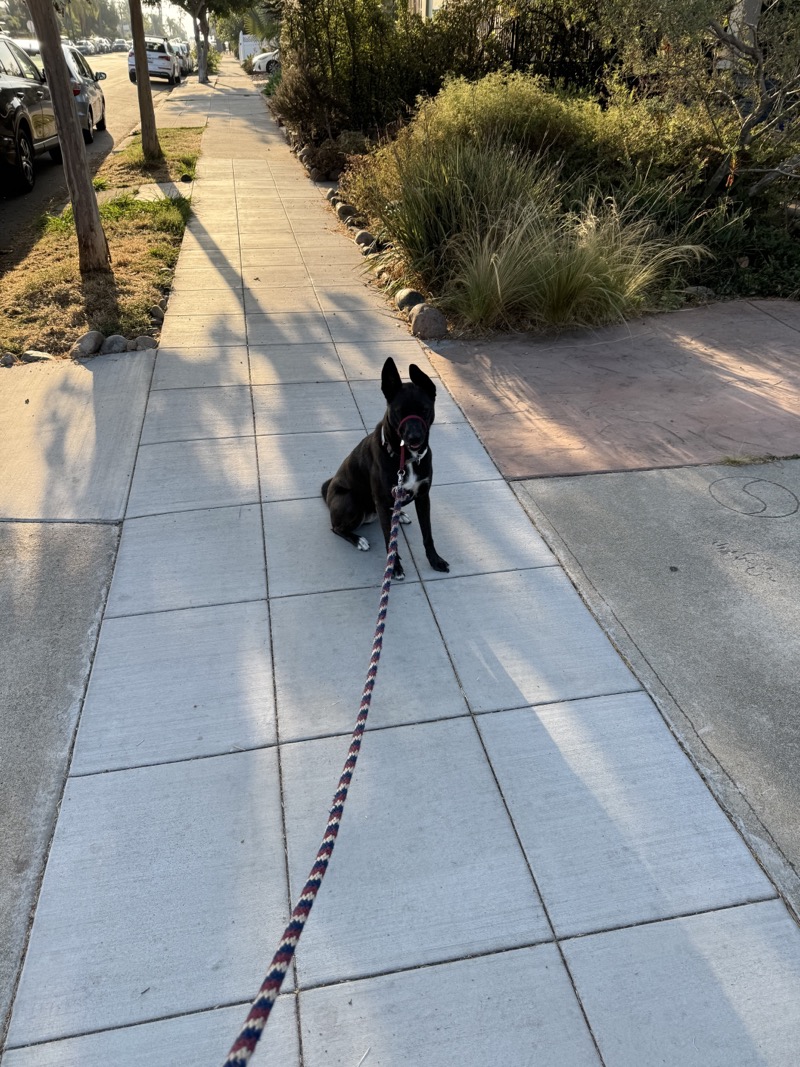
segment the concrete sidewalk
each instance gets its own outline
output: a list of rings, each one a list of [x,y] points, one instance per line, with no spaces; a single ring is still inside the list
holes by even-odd
[[[215,89],[191,89],[208,118],[193,205],[153,374],[118,552],[63,800],[13,1011],[2,1067],[221,1064],[261,980],[319,843],[363,687],[383,567],[382,552],[359,553],[331,534],[318,486],[381,414],[380,367],[391,353],[405,376],[410,361],[433,373],[422,348],[359,277],[361,260],[243,76],[228,62]],[[392,589],[385,649],[367,733],[333,861],[255,1063],[356,1067],[543,1065],[555,1067],[794,1067],[800,1045],[800,932],[781,899],[564,573],[442,385],[432,437],[436,545],[452,566],[449,576],[429,570],[416,524],[404,529],[406,582]]]

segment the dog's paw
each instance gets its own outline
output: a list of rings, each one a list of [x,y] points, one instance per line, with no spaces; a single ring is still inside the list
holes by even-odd
[[[409,517],[405,511],[401,511],[399,516],[399,520],[401,524],[411,524],[413,520]]]
[[[403,581],[405,577],[404,570],[400,561],[398,557],[395,563],[394,567],[393,576],[393,580],[398,581]]]
[[[433,569],[440,572],[449,572],[449,563],[437,555],[434,556],[429,558],[429,562]]]
[[[359,536],[357,541],[356,546],[358,550],[365,551],[369,550],[370,545],[367,539],[362,536]]]

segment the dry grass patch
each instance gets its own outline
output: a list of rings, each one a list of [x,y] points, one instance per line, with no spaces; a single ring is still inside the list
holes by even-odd
[[[203,131],[201,127],[158,129],[158,136],[164,155],[164,159],[151,164],[144,160],[139,133],[133,135],[131,142],[125,148],[108,156],[99,169],[96,179],[104,183],[103,188],[135,187],[143,184],[154,183],[179,182],[183,179],[193,180]]]
[[[44,216],[41,236],[24,261],[4,275],[0,292],[0,349],[18,353],[32,347],[58,355],[67,353],[78,336],[90,329],[133,336],[151,331],[150,309],[168,291],[190,207],[186,199],[145,202],[122,196],[102,206],[100,212],[112,257],[113,279],[109,274],[81,277],[73,217],[70,209],[62,216]]]
[[[169,289],[190,209],[188,200],[134,201],[130,195],[122,194],[99,207],[111,255],[113,276],[81,277],[72,209],[59,216],[45,215],[38,221],[35,236],[23,243],[23,251],[3,276],[0,291],[0,351],[19,353],[31,347],[55,354],[67,355],[77,337],[91,329],[133,337],[151,331],[150,310]],[[158,134],[165,158],[157,164],[144,163],[140,138],[137,134],[125,149],[106,158],[93,181],[97,190],[131,189],[154,182],[179,182],[184,175],[193,180],[203,129],[198,127],[159,129]]]

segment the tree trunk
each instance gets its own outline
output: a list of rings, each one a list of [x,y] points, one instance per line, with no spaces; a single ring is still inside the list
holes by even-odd
[[[199,19],[200,23],[200,27],[203,39],[203,51],[205,67],[205,83],[209,82],[208,62],[209,48],[209,23],[207,7],[204,5],[201,11]]]
[[[60,40],[60,32],[52,0],[29,0],[28,6],[40,45],[55,114],[66,180],[74,216],[78,245],[80,270],[82,274],[97,271],[110,271],[110,253],[100,218],[95,192],[92,183],[69,74]]]
[[[134,53],[136,78],[142,138],[142,150],[146,161],[155,162],[164,157],[158,138],[148,68],[141,0],[129,0],[129,5]]]
[[[195,30],[198,43],[198,81],[205,84],[209,83],[208,68],[208,18],[206,5],[204,3],[198,6],[197,13],[195,17]]]
[[[198,74],[198,83],[208,83],[206,58],[203,52],[203,49],[198,18],[195,14],[193,17],[193,27],[197,54]]]

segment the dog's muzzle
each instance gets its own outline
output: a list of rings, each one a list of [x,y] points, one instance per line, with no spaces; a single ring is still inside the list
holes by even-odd
[[[418,451],[425,443],[429,428],[427,423],[418,415],[409,415],[400,421],[397,432],[401,440],[401,445],[405,444],[412,452]]]

